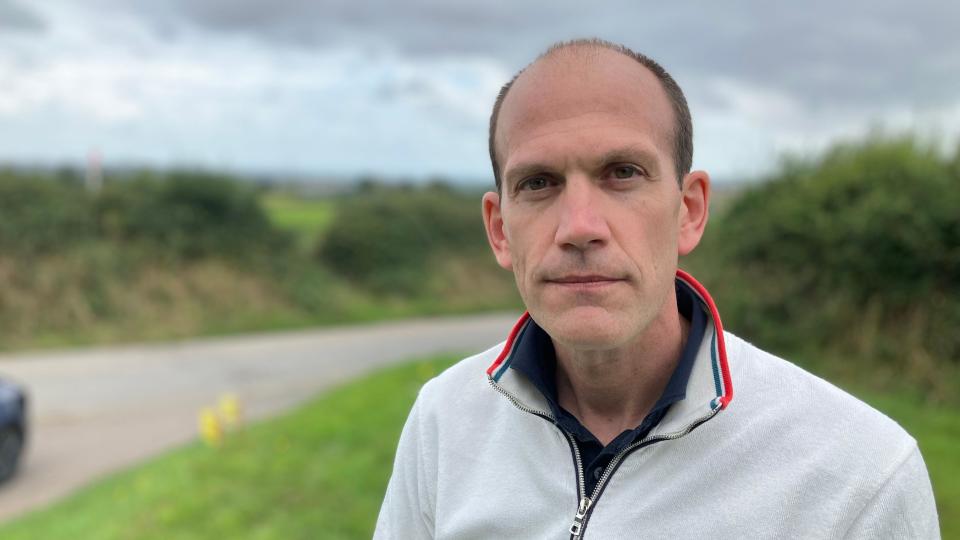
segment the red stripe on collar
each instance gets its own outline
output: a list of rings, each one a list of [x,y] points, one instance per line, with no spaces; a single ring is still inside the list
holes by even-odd
[[[725,408],[733,398],[733,386],[728,364],[723,329],[720,317],[714,301],[707,291],[706,288],[685,271],[678,269],[676,273],[677,277],[692,287],[703,299],[709,310],[714,323],[717,340],[718,357],[724,388],[724,394],[719,398],[721,406],[721,408]]]
[[[530,317],[528,312],[524,312],[512,329],[502,350],[492,365],[488,369],[486,372],[488,376],[492,376],[496,369],[499,367],[509,354],[512,349],[515,340],[520,330]]]

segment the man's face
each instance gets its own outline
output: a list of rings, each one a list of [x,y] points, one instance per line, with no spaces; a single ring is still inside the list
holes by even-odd
[[[543,60],[530,67],[514,84],[500,111],[496,143],[503,179],[501,194],[489,193],[484,196],[484,215],[488,234],[499,263],[514,272],[520,294],[533,318],[559,343],[575,349],[598,350],[630,344],[654,323],[671,313],[665,300],[671,297],[678,254],[693,250],[702,232],[702,225],[690,227],[691,214],[686,194],[679,189],[672,157],[674,119],[668,98],[654,75],[630,58],[602,49],[592,61],[573,54]],[[705,179],[699,183],[705,200]]]

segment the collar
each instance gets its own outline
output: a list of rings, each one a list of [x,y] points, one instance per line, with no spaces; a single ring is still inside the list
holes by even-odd
[[[560,406],[556,382],[556,360],[555,349],[549,336],[535,321],[530,320],[517,336],[517,344],[510,367],[526,376],[545,398],[552,414],[563,427],[583,440],[594,439],[593,435],[572,415]],[[659,398],[640,427],[647,429],[658,421],[672,404],[685,398],[687,383],[706,328],[707,317],[704,309],[696,299],[695,293],[686,285],[678,281],[676,287],[678,311],[690,322],[688,338],[672,374]]]
[[[650,436],[666,436],[685,433],[714,414],[725,408],[733,398],[733,388],[728,365],[722,325],[715,305],[705,288],[686,272],[678,270],[676,276],[676,286],[692,296],[693,300],[699,302],[706,315],[703,336],[699,343],[689,339],[685,348],[696,348],[685,386],[683,397],[670,407],[662,421],[651,431]],[[549,400],[531,379],[522,375],[521,371],[508,369],[523,353],[519,346],[526,341],[526,333],[535,325],[528,313],[524,313],[513,328],[501,352],[486,372],[490,383],[499,389],[520,408],[555,421],[557,417]],[[541,339],[534,329],[531,333],[531,338]],[[674,390],[671,383],[668,388]]]

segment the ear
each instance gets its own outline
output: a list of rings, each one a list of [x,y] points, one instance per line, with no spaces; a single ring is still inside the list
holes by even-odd
[[[710,182],[709,175],[704,171],[693,171],[684,177],[681,194],[681,205],[679,219],[678,256],[683,256],[693,251],[701,239],[708,220],[709,208]]]
[[[482,199],[482,207],[483,219],[488,241],[500,266],[508,270],[512,270],[512,260],[509,248],[509,241],[505,234],[499,194],[494,192],[486,192]]]

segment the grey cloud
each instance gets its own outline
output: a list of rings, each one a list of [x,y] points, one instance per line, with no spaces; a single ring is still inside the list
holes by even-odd
[[[518,43],[536,42],[543,28],[562,24],[566,18],[565,13],[542,1],[469,3],[438,0],[415,0],[406,2],[329,0],[306,2],[302,0],[278,0],[268,3],[256,0],[172,0],[162,6],[132,5],[113,0],[115,8],[136,11],[159,26],[175,21],[210,31],[252,35],[279,45],[312,47],[338,44],[361,45],[385,43],[409,54],[418,55],[474,54],[504,57],[516,52]]]
[[[960,3],[923,0],[910,3],[857,0],[845,2],[814,1],[788,5],[767,0],[660,3],[640,7],[635,1],[617,0],[589,7],[583,2],[536,0],[521,2],[451,2],[446,0],[368,1],[329,0],[310,2],[299,0],[172,0],[160,8],[133,7],[159,27],[182,25],[207,32],[250,35],[277,46],[319,48],[345,44],[360,47],[384,45],[415,56],[477,55],[496,58],[516,70],[549,44],[557,40],[594,35],[618,41],[657,58],[684,83],[722,77],[789,95],[810,109],[898,104],[935,104],[955,101],[960,94],[960,33],[955,30],[960,17]]]
[[[45,22],[41,17],[27,8],[10,0],[0,0],[0,29],[19,31],[42,31],[45,27]]]
[[[881,4],[859,5],[844,2],[845,12],[836,7],[815,6],[783,17],[768,4],[757,5],[753,11],[758,23],[747,28],[735,39],[711,40],[710,50],[698,55],[692,49],[681,47],[676,50],[678,66],[685,72],[725,75],[759,86],[781,90],[799,98],[815,109],[837,104],[852,106],[874,102],[921,102],[933,104],[956,101],[960,87],[960,37],[953,29],[960,16],[960,5],[939,4],[925,7],[919,3],[901,10],[883,9]],[[710,25],[701,19],[693,35],[702,35],[710,31]]]

